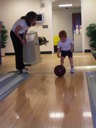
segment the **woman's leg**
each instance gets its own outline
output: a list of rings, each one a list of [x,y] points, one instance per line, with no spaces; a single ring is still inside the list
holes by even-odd
[[[11,31],[10,35],[11,37],[14,48],[15,52],[15,57],[16,65],[16,69],[21,70],[25,68],[23,61],[23,46],[20,41],[16,36],[14,33],[14,32]]]

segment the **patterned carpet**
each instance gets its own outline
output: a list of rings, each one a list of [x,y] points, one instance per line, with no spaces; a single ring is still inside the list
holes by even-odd
[[[89,96],[91,108],[92,115],[94,128],[96,128],[96,72],[87,72],[86,75],[88,86]]]
[[[28,78],[31,76],[28,74],[20,74],[17,72],[11,72],[9,73],[8,73],[0,75],[0,102],[2,100],[7,96],[16,88],[19,86],[20,86],[20,84]]]

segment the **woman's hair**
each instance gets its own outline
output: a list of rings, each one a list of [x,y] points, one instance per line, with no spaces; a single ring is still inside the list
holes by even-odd
[[[65,37],[66,39],[67,35],[66,31],[63,30],[59,32],[59,37],[62,38],[60,37]]]
[[[35,12],[31,11],[26,14],[26,15],[21,17],[21,19],[25,19],[26,22],[28,26],[31,26],[31,22],[30,21],[35,19],[36,17],[37,19],[37,14]]]

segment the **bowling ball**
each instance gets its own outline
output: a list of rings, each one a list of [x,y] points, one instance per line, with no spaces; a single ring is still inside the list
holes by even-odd
[[[61,77],[66,73],[66,71],[65,67],[61,65],[57,65],[54,69],[54,72],[56,76]]]

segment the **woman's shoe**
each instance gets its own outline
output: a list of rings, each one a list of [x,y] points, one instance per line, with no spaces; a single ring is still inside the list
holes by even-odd
[[[29,69],[25,69],[25,68],[21,70],[21,73],[25,74],[29,73],[28,70]]]

